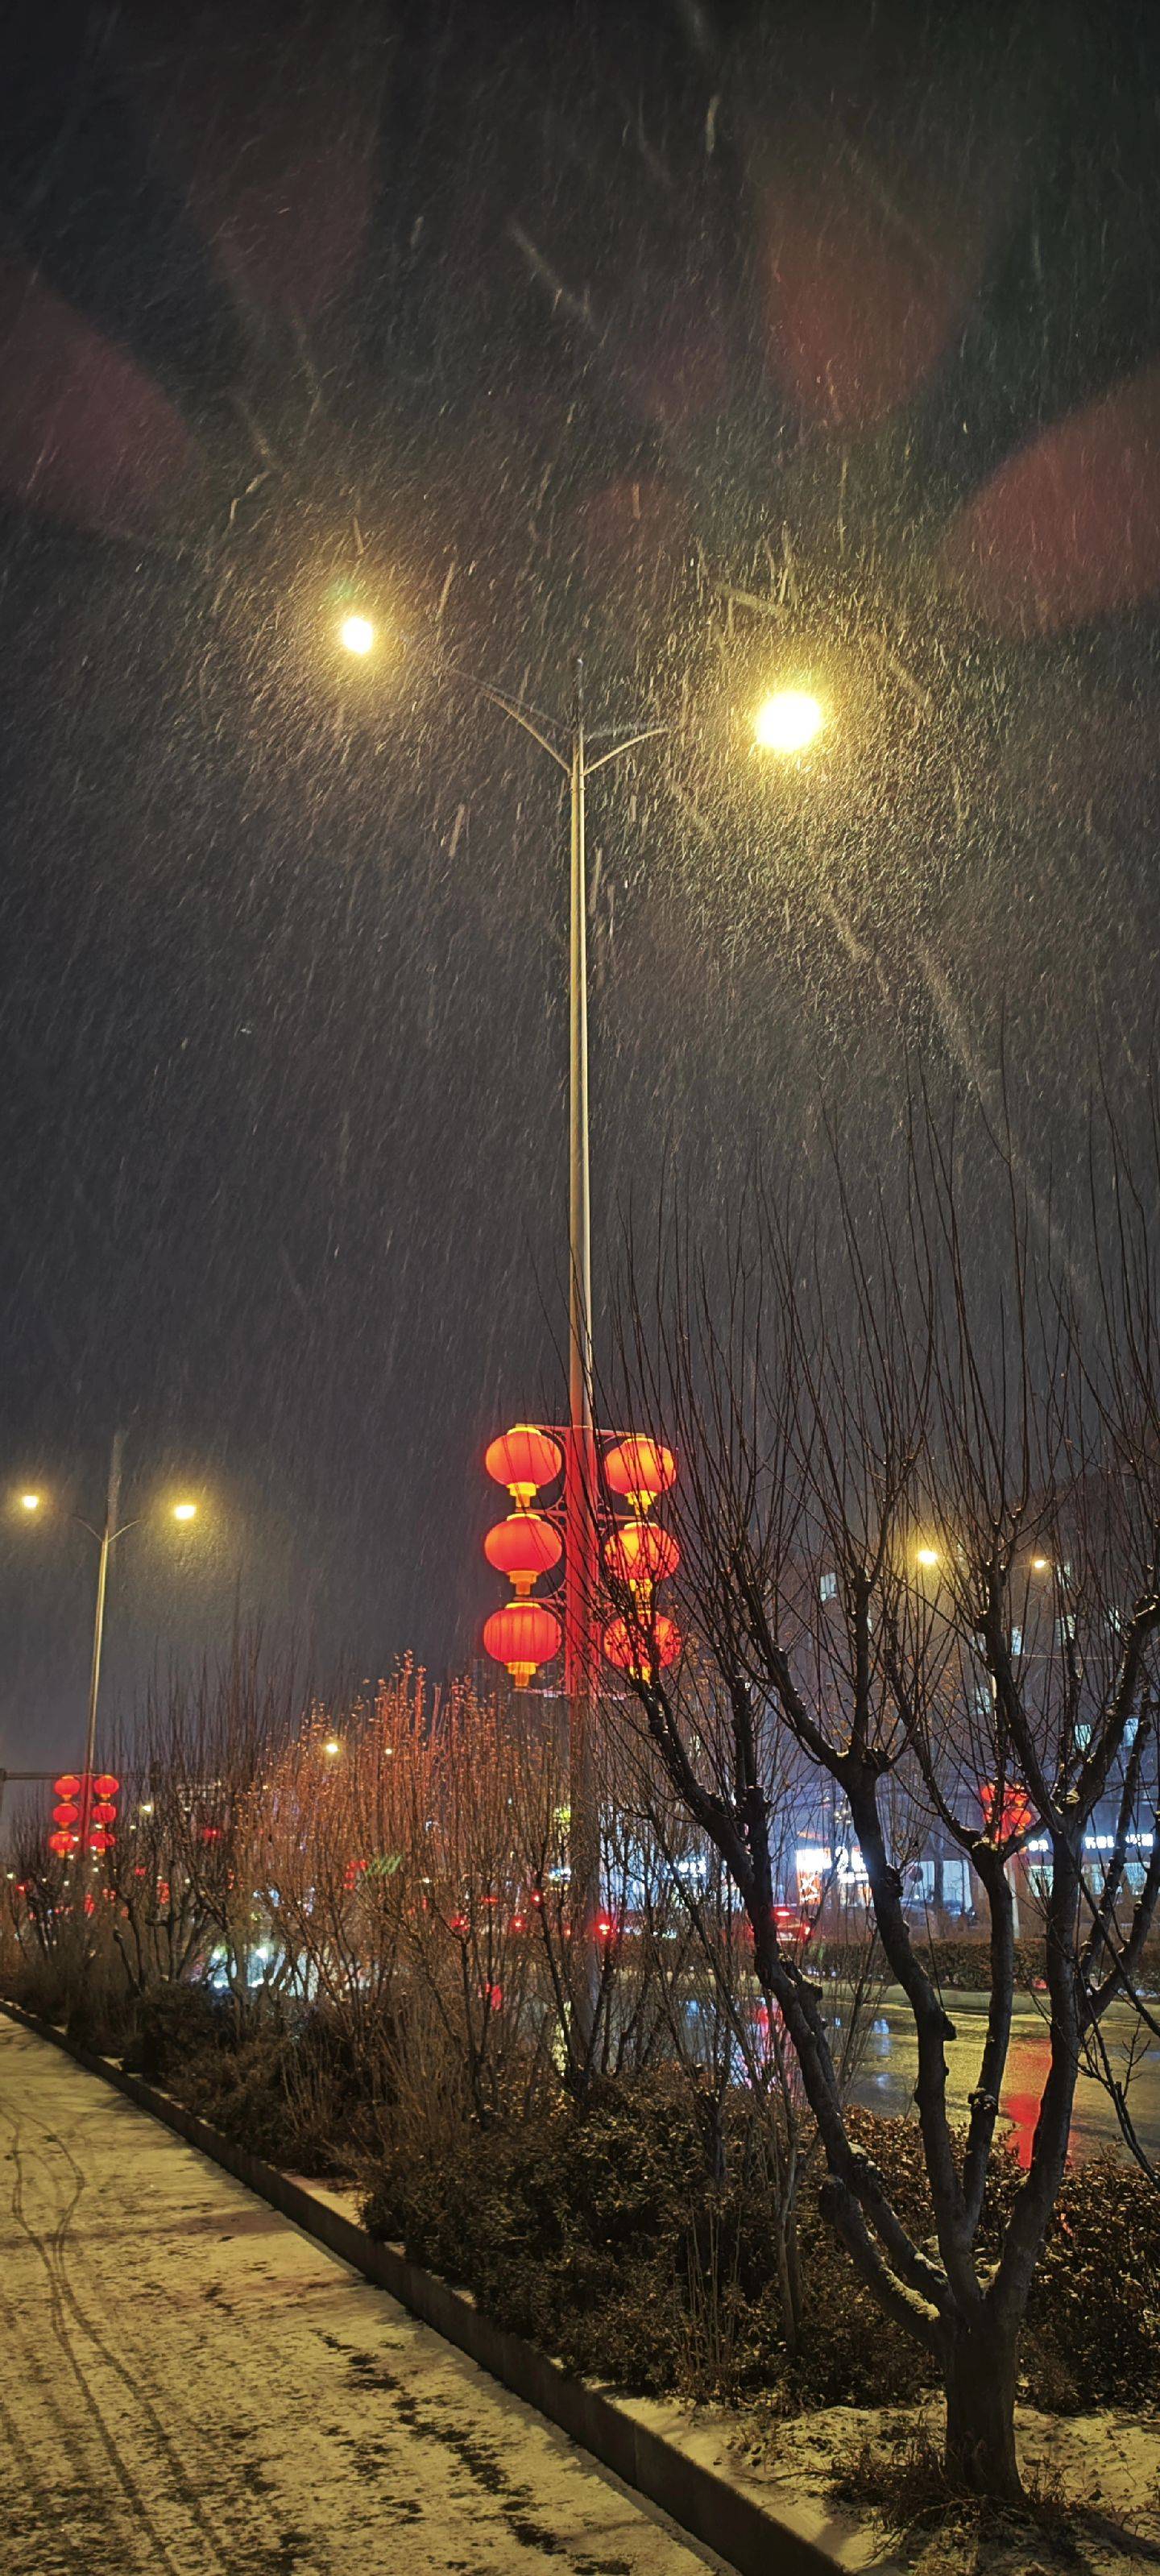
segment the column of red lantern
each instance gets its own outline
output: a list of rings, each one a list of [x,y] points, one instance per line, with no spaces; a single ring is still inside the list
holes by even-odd
[[[649,1517],[654,1505],[675,1483],[678,1469],[672,1451],[645,1437],[632,1436],[615,1444],[603,1457],[603,1476],[610,1491],[628,1503],[631,1517],[616,1525],[604,1542],[603,1557],[614,1591],[626,1590],[633,1604],[628,1614],[615,1617],[605,1627],[602,1641],[605,1657],[616,1667],[638,1680],[672,1664],[680,1654],[682,1639],[675,1620],[655,1608],[656,1585],[674,1574],[681,1560],[677,1540]]]
[[[58,1802],[53,1809],[54,1830],[49,1837],[49,1847],[58,1858],[72,1858],[84,1847],[96,1855],[104,1854],[113,1843],[119,1780],[108,1772],[96,1775],[64,1773],[54,1781],[54,1793]]]
[[[564,1463],[558,1442],[536,1426],[521,1424],[491,1443],[485,1455],[486,1471],[510,1492],[515,1509],[488,1532],[483,1545],[489,1562],[512,1583],[514,1598],[488,1618],[482,1635],[486,1651],[506,1667],[517,1690],[527,1689],[535,1672],[559,1653],[563,1637],[558,1616],[545,1602],[530,1598],[534,1582],[557,1566],[563,1549],[555,1523],[532,1506],[539,1491],[558,1480]]]

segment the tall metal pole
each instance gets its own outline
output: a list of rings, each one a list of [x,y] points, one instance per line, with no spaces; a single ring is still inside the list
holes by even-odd
[[[592,1732],[594,1663],[593,1633],[597,1588],[596,1459],[593,1414],[593,1379],[587,993],[587,879],[585,826],[585,741],[581,668],[578,664],[570,769],[569,1112],[569,1432],[566,1457],[565,1680],[570,1726],[570,1888],[574,1938],[585,1946],[577,1990],[586,2001],[591,1995],[595,1919],[599,1909],[599,1825]]]
[[[104,1529],[100,1536],[91,1672],[88,1706],[81,1825],[81,1853],[86,1852],[92,1779],[95,1768],[96,1733],[109,1558],[117,1530],[124,1435],[119,1430],[114,1433],[111,1450]]]
[[[565,1465],[565,1685],[570,1727],[570,1806],[569,1859],[574,1955],[582,1954],[582,1973],[575,1979],[583,2038],[590,2039],[598,1983],[595,1926],[600,1904],[599,1812],[593,1738],[593,1701],[597,1663],[595,1632],[599,1568],[597,1526],[590,1220],[585,797],[587,777],[668,730],[663,724],[638,727],[589,760],[584,719],[582,663],[578,657],[571,737],[556,720],[451,661],[442,662],[447,673],[475,690],[524,731],[568,776],[570,809],[569,1068],[569,1417]]]

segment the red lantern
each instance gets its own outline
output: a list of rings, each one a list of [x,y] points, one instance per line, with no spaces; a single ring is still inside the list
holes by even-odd
[[[616,1445],[604,1455],[603,1466],[605,1480],[613,1493],[627,1497],[635,1513],[645,1514],[659,1496],[674,1484],[677,1472],[676,1461],[670,1450],[646,1437],[633,1436]]]
[[[1028,1792],[1019,1785],[1007,1784],[1004,1791],[998,1837],[1002,1842],[1026,1832],[1034,1820],[1034,1810]],[[996,1803],[996,1783],[988,1781],[981,1784],[979,1795],[984,1820],[989,1830],[994,1831],[994,1811]]]
[[[95,1775],[92,1785],[95,1796],[100,1799],[114,1798],[118,1795],[120,1786],[118,1778],[110,1774]]]
[[[680,1561],[679,1546],[671,1535],[651,1522],[634,1520],[619,1526],[604,1543],[604,1560],[614,1579],[635,1587],[645,1587],[666,1579],[674,1573]]]
[[[65,1773],[54,1781],[54,1794],[61,1798],[72,1799],[78,1797],[82,1784],[80,1777],[73,1773]]]
[[[64,1830],[56,1830],[48,1838],[49,1849],[57,1856],[63,1858],[76,1846],[77,1837]]]
[[[98,1826],[88,1834],[88,1845],[92,1852],[102,1854],[110,1848],[114,1840],[113,1834]]]
[[[540,1488],[554,1482],[561,1474],[563,1462],[560,1446],[555,1440],[535,1426],[520,1424],[491,1443],[485,1454],[485,1469],[495,1481],[508,1488],[518,1506],[528,1506]]]
[[[556,1565],[562,1553],[562,1542],[553,1524],[542,1515],[526,1510],[518,1510],[489,1530],[484,1542],[484,1550],[489,1563],[510,1580],[517,1595],[526,1597],[536,1579]]]
[[[540,1602],[523,1599],[513,1601],[491,1614],[484,1627],[483,1640],[486,1651],[506,1667],[517,1689],[526,1689],[535,1670],[558,1654],[562,1642],[560,1623],[553,1612]]]
[[[69,1800],[56,1805],[52,1811],[54,1824],[61,1828],[75,1825],[78,1820],[80,1811],[77,1805]]]
[[[108,1826],[115,1823],[117,1810],[114,1803],[107,1801],[99,1801],[91,1807],[91,1821],[98,1826]]]
[[[615,1619],[604,1629],[603,1648],[608,1661],[637,1680],[650,1678],[655,1671],[671,1665],[681,1653],[682,1639],[675,1622],[665,1614],[659,1612],[652,1621],[629,1624],[623,1619]]]

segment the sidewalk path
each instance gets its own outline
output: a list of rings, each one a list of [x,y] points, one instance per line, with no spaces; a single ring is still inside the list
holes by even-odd
[[[30,2033],[0,2018],[0,2558],[5,2576],[431,2576],[679,2576],[721,2565],[461,2355],[137,2108]]]

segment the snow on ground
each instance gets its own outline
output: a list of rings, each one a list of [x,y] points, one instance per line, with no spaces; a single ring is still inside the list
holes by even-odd
[[[686,2576],[721,2565],[470,2362],[168,2131],[47,2044],[0,2017],[0,2273],[5,2365],[0,2377],[0,2568],[5,2576],[373,2576],[601,2576]],[[921,2576],[1133,2576],[1160,2565],[1160,2426],[1115,2413],[1061,2420],[1019,2410],[1024,2471],[1057,2472],[1078,2517],[1060,2533],[951,2528],[899,2538],[833,2498],[834,2461],[867,2441],[889,2450],[939,2410],[831,2408],[748,2428],[723,2411],[621,2399],[629,2410],[764,2501],[773,2514],[867,2576],[904,2564]]]
[[[960,2526],[902,2536],[874,2516],[839,2499],[833,2490],[836,2464],[868,2443],[886,2457],[924,2430],[940,2446],[943,2409],[935,2398],[916,2408],[831,2406],[796,2416],[744,2415],[711,2406],[692,2409],[678,2400],[634,2399],[612,2391],[620,2407],[759,2500],[779,2521],[828,2553],[852,2576],[972,2576],[1137,2576],[1160,2565],[1160,2422],[1111,2411],[1075,2418],[1048,2416],[1026,2406],[1017,2410],[1020,2455],[1027,2480],[1060,2489],[1077,2514],[1067,2532],[976,2530],[968,2516]],[[358,2221],[359,2193],[304,2180],[303,2187]]]
[[[597,2576],[686,2576],[720,2564],[471,2363],[169,2132],[46,2043],[0,2018],[0,2277],[5,2349],[0,2384],[0,2561],[4,2576],[373,2576]]]
[[[1109,2411],[1084,2417],[1062,2419],[1022,2406],[1016,2410],[1019,2453],[1025,2481],[1061,2491],[1067,2510],[1034,2532],[989,2523],[980,2531],[970,2514],[938,2531],[885,2532],[866,2517],[858,2548],[842,2552],[851,2566],[878,2569],[888,2559],[927,2576],[1049,2576],[1066,2569],[1073,2576],[1137,2576],[1160,2565],[1160,2424]],[[924,2430],[941,2443],[942,2405],[933,2398],[921,2407],[860,2408],[837,2406],[762,2425],[746,2456],[745,2440],[735,2444],[735,2464],[779,2516],[808,2519],[832,2507],[835,2464],[867,2444],[888,2457]]]

